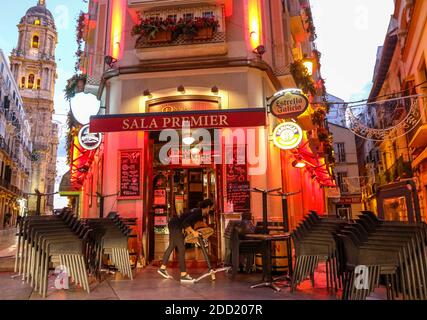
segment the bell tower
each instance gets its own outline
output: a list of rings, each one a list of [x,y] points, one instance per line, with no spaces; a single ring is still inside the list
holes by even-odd
[[[43,194],[50,194],[54,192],[54,188],[56,173],[56,156],[58,141],[56,124],[52,123],[52,116],[54,112],[54,95],[57,65],[55,59],[55,52],[57,41],[57,33],[54,19],[52,13],[47,9],[45,0],[38,0],[37,5],[28,9],[18,25],[18,40],[16,48],[12,52],[10,58],[11,70],[18,85],[23,99],[25,110],[30,120],[33,153],[32,160],[31,193],[37,190]],[[39,207],[42,214],[53,210],[53,196],[42,196]],[[30,214],[37,210],[37,197],[30,195],[28,205]]]

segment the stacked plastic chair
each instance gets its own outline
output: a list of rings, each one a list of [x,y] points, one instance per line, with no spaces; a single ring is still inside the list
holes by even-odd
[[[86,254],[89,263],[89,267],[92,273],[97,275],[101,280],[101,273],[103,257],[105,255],[109,255],[112,264],[117,268],[119,272],[133,280],[132,268],[130,262],[130,257],[128,249],[128,236],[131,232],[131,230],[121,219],[117,213],[110,213],[107,218],[95,219],[86,219],[82,220],[85,226],[91,229],[91,232],[88,239],[88,244]]]
[[[58,259],[61,266],[64,267],[71,279],[76,285],[80,285],[89,293],[90,291],[84,254],[85,240],[89,231],[72,215],[65,212],[58,216],[32,216],[24,218],[20,224],[18,234],[18,246],[16,255],[15,272],[22,276],[22,280],[27,282],[44,297],[47,295],[49,267],[54,257]]]
[[[314,287],[314,274],[320,261],[325,261],[326,265],[327,287],[337,289],[342,287],[342,282],[339,252],[336,244],[335,235],[342,227],[347,222],[336,218],[320,218],[315,211],[311,211],[299,225],[291,234],[295,248],[295,265],[291,283],[291,291],[294,291],[299,284],[307,279],[311,279],[312,286]]]
[[[339,245],[342,249],[342,259],[344,266],[344,285],[343,299],[355,300],[366,299],[380,285],[381,277],[385,278],[385,283],[387,290],[387,299],[393,299],[402,296],[404,300],[427,300],[427,256],[426,252],[427,236],[426,223],[410,223],[379,220],[373,213],[365,211],[354,223],[347,226],[338,233]],[[354,273],[357,266],[363,266],[368,273],[366,276]],[[358,279],[363,279],[369,281],[364,287]]]

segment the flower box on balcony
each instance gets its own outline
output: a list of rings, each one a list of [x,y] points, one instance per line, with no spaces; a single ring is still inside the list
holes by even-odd
[[[208,27],[206,28],[200,29],[198,32],[194,37],[188,36],[185,38],[196,40],[208,40],[213,38],[214,31],[212,27]]]
[[[157,32],[156,32],[154,36],[152,37],[147,37],[147,43],[163,43],[172,41],[172,33],[171,31],[167,31],[161,30]]]

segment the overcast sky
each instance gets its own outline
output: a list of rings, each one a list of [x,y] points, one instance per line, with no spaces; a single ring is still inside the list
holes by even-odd
[[[383,44],[390,19],[393,12],[394,0],[311,0],[312,12],[318,38],[316,42],[318,49],[322,54],[321,62],[322,66],[322,75],[326,80],[326,87],[329,93],[347,101],[352,101],[367,98],[371,87],[373,72],[376,59],[377,47]]]

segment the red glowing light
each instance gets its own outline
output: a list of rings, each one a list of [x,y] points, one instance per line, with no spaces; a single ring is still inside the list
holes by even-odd
[[[111,21],[110,44],[110,55],[118,60],[121,56],[123,46],[123,41],[122,43],[123,36],[125,9],[127,4],[127,0],[112,0],[111,11]]]
[[[258,0],[248,0],[248,26],[249,38],[252,49],[256,48],[262,44],[262,31],[261,10],[261,6]]]

